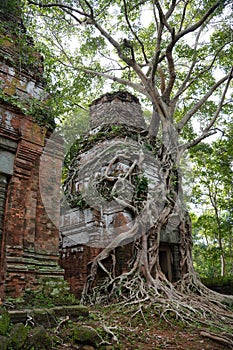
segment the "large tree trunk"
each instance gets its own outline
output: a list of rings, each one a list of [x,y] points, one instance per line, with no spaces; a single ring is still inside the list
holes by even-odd
[[[169,142],[168,148],[163,144],[153,156],[155,160],[154,177],[161,180],[154,186],[152,191],[148,191],[139,209],[133,201],[130,205],[136,216],[132,227],[116,236],[100,253],[93,261],[90,268],[90,273],[83,294],[83,300],[88,300],[92,302],[107,302],[118,299],[134,301],[138,298],[147,298],[148,291],[152,288],[154,296],[162,291],[169,297],[173,288],[169,276],[161,269],[160,256],[161,236],[166,235],[168,242],[172,240],[172,235],[176,234],[176,245],[179,251],[179,277],[180,281],[190,276],[195,276],[192,260],[192,236],[190,219],[183,200],[181,176],[178,165],[179,159],[178,146],[171,142],[168,136]],[[145,139],[138,148],[138,157],[133,156],[137,161],[131,169],[131,173],[127,180],[133,182],[135,169],[138,177],[146,173],[147,162],[154,152],[149,154],[145,147],[149,139]],[[118,263],[118,250],[125,246],[131,253],[128,268],[119,274]],[[151,145],[156,149],[156,142],[150,139]],[[123,199],[116,196],[115,200],[122,203]],[[126,144],[126,153],[130,151],[130,147]],[[169,127],[166,133],[169,137]]]

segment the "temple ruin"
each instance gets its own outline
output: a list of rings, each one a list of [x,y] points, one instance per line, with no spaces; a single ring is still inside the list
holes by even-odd
[[[82,139],[77,141],[78,150],[69,167],[69,173],[64,185],[65,199],[62,209],[61,218],[61,265],[65,271],[65,277],[71,287],[72,292],[80,296],[87,277],[90,263],[104,247],[110,246],[112,242],[117,241],[117,237],[120,233],[129,231],[133,227],[136,216],[141,216],[141,207],[149,196],[158,203],[158,208],[163,206],[162,196],[156,199],[154,190],[160,186],[162,180],[159,175],[159,162],[155,153],[151,149],[147,128],[142,114],[142,110],[138,99],[129,93],[120,91],[115,93],[104,95],[90,104],[90,133]],[[179,236],[178,231],[173,228],[164,227],[160,239],[159,257],[161,269],[170,281],[178,280],[180,276]],[[116,251],[116,274],[118,275],[127,270],[133,253],[133,243],[147,230],[151,230],[153,226],[153,218],[147,217],[146,223],[137,236],[127,240],[120,246],[113,247]],[[101,272],[96,283],[100,283],[104,277],[103,271]],[[140,157],[143,157],[141,169],[134,165],[140,163]],[[142,142],[146,147],[142,149]],[[106,261],[107,265],[111,262]]]
[[[22,296],[25,290],[40,287],[47,280],[63,280],[63,270],[58,266],[59,253],[58,249],[59,241],[58,227],[51,221],[46,212],[41,196],[39,183],[40,179],[40,162],[43,151],[52,131],[51,126],[52,119],[47,116],[42,114],[42,110],[35,110],[34,115],[30,114],[30,106],[34,106],[38,102],[43,102],[46,97],[44,86],[42,58],[34,49],[31,39],[26,36],[25,29],[22,25],[20,18],[0,7],[0,16],[1,28],[0,37],[1,41],[0,56],[0,193],[0,249],[1,253],[0,262],[0,298]],[[54,214],[59,220],[59,188],[63,153],[60,145],[56,144],[52,153],[47,155],[47,165],[42,176],[49,176],[53,168],[54,178],[46,190],[53,199],[53,206]],[[21,40],[18,35],[22,35]]]

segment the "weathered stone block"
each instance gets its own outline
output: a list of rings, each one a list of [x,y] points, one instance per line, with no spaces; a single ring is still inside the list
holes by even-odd
[[[96,347],[100,344],[102,340],[100,336],[97,331],[93,328],[89,326],[78,326],[74,331],[74,333],[73,338],[76,343],[88,344],[92,345]]]
[[[46,331],[44,327],[40,325],[40,326],[35,327],[31,332],[30,337],[28,337],[26,349],[30,350],[31,349],[40,350],[45,349],[50,350],[52,347],[52,340]]]

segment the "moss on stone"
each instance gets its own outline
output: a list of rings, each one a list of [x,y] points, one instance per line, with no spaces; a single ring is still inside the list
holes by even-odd
[[[29,338],[28,337],[27,345],[26,349],[29,350],[29,349],[40,350],[50,350],[52,347],[52,341],[50,337],[43,326],[38,326],[33,329]]]
[[[73,339],[75,343],[89,344],[94,346],[98,346],[101,342],[101,340],[102,340],[97,331],[93,328],[89,326],[79,326],[74,330]]]
[[[17,323],[12,327],[9,338],[9,343],[13,348],[14,349],[19,350],[17,349],[21,349],[26,342],[28,331],[28,330],[24,325],[23,323]]]

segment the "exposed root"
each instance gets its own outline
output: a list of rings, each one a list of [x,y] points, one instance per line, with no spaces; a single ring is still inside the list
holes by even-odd
[[[160,317],[171,324],[175,321],[179,320],[190,326],[198,324],[207,329],[216,330],[216,338],[219,332],[224,332],[230,335],[233,331],[233,314],[229,307],[233,305],[233,296],[228,296],[220,294],[210,290],[201,283],[193,268],[190,250],[190,227],[188,221],[180,225],[180,233],[185,236],[182,243],[183,255],[183,260],[181,257],[181,264],[183,267],[183,273],[179,282],[171,283],[162,272],[159,263],[158,251],[160,234],[160,230],[164,222],[170,213],[169,207],[165,207],[160,215],[160,219],[156,229],[156,236],[154,228],[134,243],[134,251],[128,271],[118,275],[113,271],[116,264],[114,257],[110,270],[107,263],[110,256],[115,256],[115,245],[107,247],[99,254],[93,262],[91,267],[89,279],[86,284],[83,295],[83,302],[87,303],[104,305],[112,303],[117,304],[122,307],[132,306],[136,307],[133,317],[140,313],[146,322],[146,320],[143,315],[143,311],[146,306],[152,307]],[[105,274],[105,279],[101,279],[101,283],[98,283],[98,276],[100,271]],[[126,231],[115,239],[120,241],[128,235]],[[148,245],[151,240],[154,241],[149,252]],[[184,273],[185,269],[189,271]]]
[[[215,333],[203,331],[200,334],[201,336],[206,337],[215,341],[221,344],[229,346],[229,349],[233,349],[233,338],[232,334],[231,336],[225,333],[223,333],[216,335]]]
[[[103,325],[103,329],[104,329],[106,333],[110,334],[110,337],[111,335],[113,341],[116,343],[120,342],[119,341],[117,337],[113,331],[111,330],[117,328],[115,327],[107,327],[104,323]]]
[[[65,318],[60,321],[56,328],[54,332],[55,334],[58,333],[59,333],[60,329],[61,326],[67,323],[70,319],[69,315],[68,317],[67,315]]]
[[[92,297],[87,301],[93,303],[102,304],[117,303],[121,308],[133,306],[134,310],[132,317],[141,314],[145,322],[144,311],[147,307],[153,308],[154,312],[171,325],[175,322],[180,321],[190,326],[199,325],[206,330],[211,329],[212,332],[207,331],[201,335],[208,336],[215,340],[226,344],[232,346],[233,320],[233,312],[228,308],[227,304],[233,303],[233,297],[219,294],[206,288],[195,276],[186,276],[184,282],[174,285],[167,281],[165,275],[163,279],[154,280],[153,285],[148,285],[145,280],[139,273],[131,275],[127,274],[119,276],[110,282],[106,279],[102,286],[95,287],[92,291]],[[194,285],[194,279],[197,284]]]

